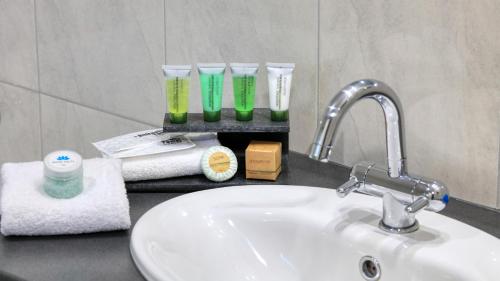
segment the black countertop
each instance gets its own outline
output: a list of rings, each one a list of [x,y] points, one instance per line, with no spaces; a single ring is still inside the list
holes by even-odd
[[[129,253],[129,237],[132,230],[124,231],[66,236],[24,237],[6,237],[0,236],[0,280],[33,280],[46,281],[71,280],[75,281],[82,280],[143,280],[140,274],[135,267]],[[325,164],[310,160],[305,156],[292,152],[289,157],[289,165],[288,172],[282,175],[280,182],[284,184],[305,185],[332,188],[338,186],[348,178],[349,168],[331,163]],[[442,214],[467,223],[500,238],[500,212],[476,206],[457,200],[452,199]],[[152,207],[162,202],[183,194],[179,188],[177,192],[135,193],[129,192],[128,197],[130,201],[132,223],[135,224],[139,217]]]

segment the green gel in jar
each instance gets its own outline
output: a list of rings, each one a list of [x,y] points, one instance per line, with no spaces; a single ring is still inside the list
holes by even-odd
[[[49,153],[44,159],[44,176],[43,189],[49,196],[62,199],[75,197],[83,191],[83,174],[82,157],[76,152],[64,150]]]

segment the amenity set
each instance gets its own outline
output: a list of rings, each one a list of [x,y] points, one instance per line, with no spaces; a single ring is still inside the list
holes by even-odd
[[[167,100],[170,122],[175,123],[187,123],[190,89],[191,65],[164,65],[163,70],[165,75]],[[224,88],[224,76],[226,68],[226,63],[211,63],[203,64],[197,64],[199,75],[204,120],[208,122],[220,121],[221,115],[222,103]],[[252,121],[258,70],[260,66],[256,63],[230,63],[232,76],[235,116],[238,121]],[[288,121],[288,113],[292,75],[295,65],[291,63],[267,63],[269,96],[269,106],[271,110],[271,121]]]

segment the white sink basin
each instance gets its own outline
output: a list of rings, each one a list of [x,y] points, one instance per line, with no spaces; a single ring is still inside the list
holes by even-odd
[[[342,199],[337,197],[334,190],[320,188],[296,186],[241,186],[203,191],[181,196],[158,205],[143,215],[134,227],[131,240],[131,254],[138,268],[147,280],[192,281],[286,280],[323,281],[364,281],[360,268],[360,258],[370,256],[378,260],[382,281],[465,281],[500,280],[500,240],[471,226],[435,213],[423,211],[416,215],[422,227],[416,232],[403,235],[385,233],[378,228],[382,207],[382,199],[358,194],[352,194]],[[375,274],[373,268],[366,274]]]

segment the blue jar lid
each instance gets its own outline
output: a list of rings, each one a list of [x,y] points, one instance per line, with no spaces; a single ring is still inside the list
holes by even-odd
[[[67,150],[61,150],[52,152],[45,156],[44,161],[44,175],[47,177],[59,179],[63,180],[81,176],[83,172],[82,165],[82,157],[77,153],[73,151]]]

